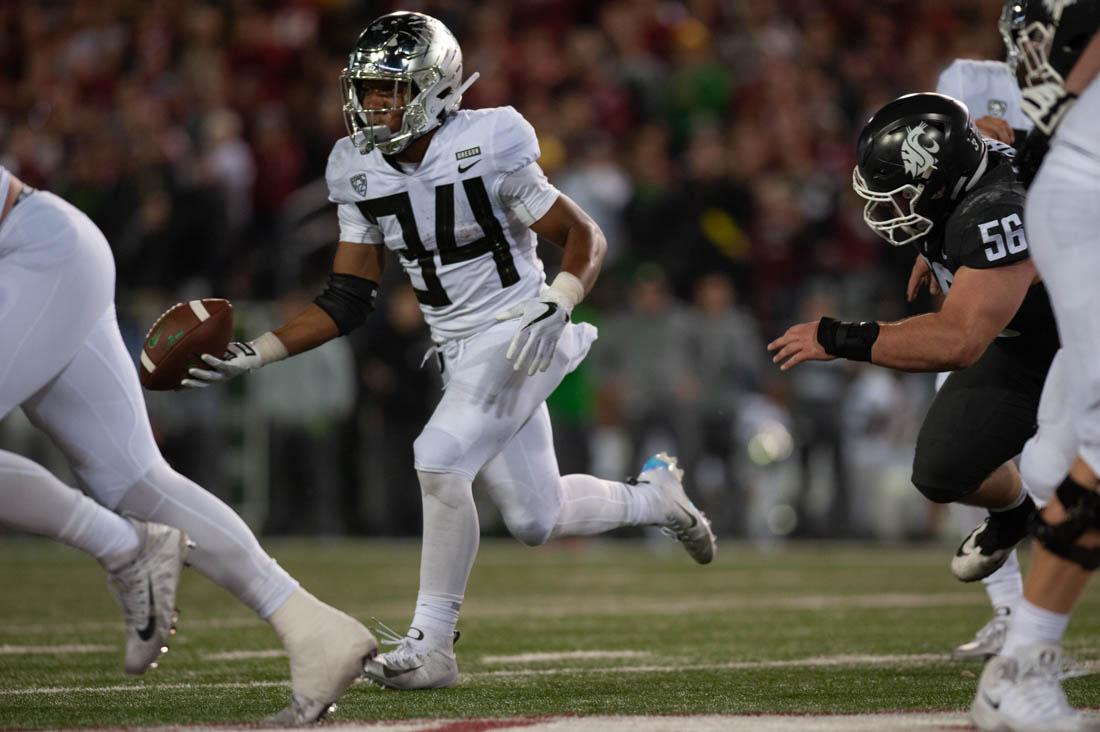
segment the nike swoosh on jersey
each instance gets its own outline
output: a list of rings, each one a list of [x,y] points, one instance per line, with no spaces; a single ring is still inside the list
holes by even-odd
[[[458,173],[463,173],[470,169],[480,162],[481,162],[481,159],[478,159],[465,166],[461,165],[462,164],[458,165]]]
[[[984,700],[989,706],[995,710],[999,709],[1001,703],[992,699],[987,693],[983,691],[982,696]]]
[[[147,578],[149,597],[149,613],[147,623],[145,627],[137,631],[139,638],[143,641],[147,641],[152,638],[156,630],[156,626],[155,599],[151,577]]]

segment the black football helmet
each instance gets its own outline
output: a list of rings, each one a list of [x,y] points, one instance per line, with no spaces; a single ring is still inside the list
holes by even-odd
[[[853,172],[853,188],[865,200],[864,219],[870,228],[892,245],[901,246],[925,236],[950,213],[955,203],[984,173],[988,160],[987,144],[974,125],[966,105],[950,97],[932,93],[919,93],[903,96],[887,104],[875,113],[860,133],[857,149],[857,164]]]
[[[1002,27],[1007,33],[1006,44],[1012,44],[1008,53],[1019,60],[1018,75],[1021,87],[1029,87],[1048,82],[1061,84],[1100,25],[1100,0],[1008,0],[1002,12]]]

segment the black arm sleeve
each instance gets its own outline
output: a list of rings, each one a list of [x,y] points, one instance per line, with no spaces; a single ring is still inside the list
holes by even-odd
[[[332,273],[329,278],[327,286],[323,293],[314,299],[314,303],[326,312],[336,324],[340,334],[345,335],[363,324],[366,318],[375,308],[375,300],[379,287],[377,283],[367,279],[348,274]]]

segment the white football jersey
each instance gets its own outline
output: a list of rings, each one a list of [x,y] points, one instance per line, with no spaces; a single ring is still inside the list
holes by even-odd
[[[560,195],[538,168],[539,148],[533,128],[515,109],[507,107],[477,110],[461,110],[450,116],[435,132],[422,163],[407,173],[397,161],[375,149],[363,156],[346,137],[337,142],[329,158],[326,174],[330,200],[338,204],[341,242],[381,244],[396,252],[417,293],[422,310],[436,342],[467,337],[494,324],[496,312],[537,296],[545,282],[543,265],[536,255],[536,236],[529,228],[545,214]]]
[[[1072,106],[1055,132],[1054,143],[1064,142],[1077,148],[1093,158],[1092,167],[1096,165],[1096,160],[1100,160],[1100,131],[1096,122],[1100,117],[1100,77],[1094,77],[1080,95],[1076,103]]]
[[[1002,61],[963,59],[956,59],[940,75],[935,92],[961,100],[968,108],[974,119],[987,116],[1005,119],[1013,129],[1029,131],[1034,126],[1023,110],[1020,90],[1009,66]]]

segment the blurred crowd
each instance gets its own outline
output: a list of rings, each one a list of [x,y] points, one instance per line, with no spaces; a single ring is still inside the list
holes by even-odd
[[[754,536],[919,533],[923,527],[885,526],[874,514],[894,485],[904,495],[912,436],[931,391],[929,382],[843,364],[814,364],[781,378],[763,348],[791,322],[823,314],[884,319],[907,314],[902,293],[912,254],[885,246],[866,229],[849,183],[856,131],[874,108],[903,92],[933,89],[938,72],[956,57],[997,58],[1003,54],[996,28],[999,0],[785,0],[443,0],[401,3],[342,0],[25,0],[0,4],[0,162],[33,186],[58,192],[87,212],[114,246],[119,276],[119,307],[134,351],[159,308],[186,297],[216,295],[247,304],[239,328],[264,325],[308,302],[328,268],[338,229],[321,180],[330,145],[344,134],[337,77],[360,29],[373,17],[398,8],[426,11],[449,25],[463,45],[466,71],[482,74],[463,101],[466,107],[514,105],[536,126],[549,178],[599,221],[611,246],[606,270],[582,315],[602,327],[602,337],[585,366],[567,380],[551,400],[562,470],[628,474],[654,445],[673,447],[693,471],[693,489],[725,532]],[[395,278],[369,328],[220,395],[160,395],[150,402],[165,450],[178,467],[235,500],[270,531],[412,533],[418,529],[419,492],[411,466],[411,442],[438,397],[437,375],[420,364],[428,339],[410,292]]]

